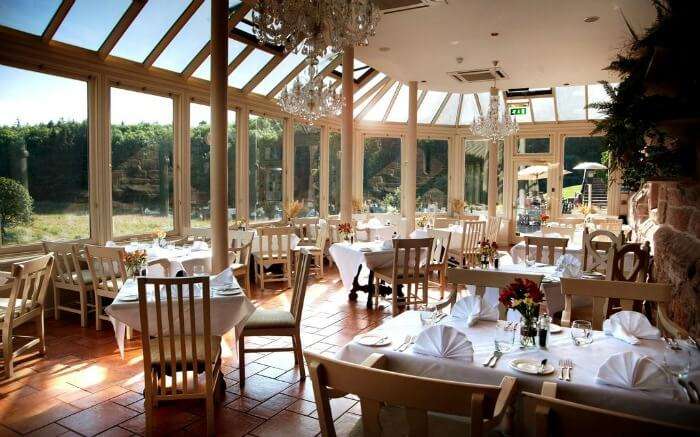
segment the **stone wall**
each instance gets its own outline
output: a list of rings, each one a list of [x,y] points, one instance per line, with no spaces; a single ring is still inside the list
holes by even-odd
[[[637,241],[651,241],[654,258],[654,281],[671,283],[674,289],[673,301],[668,309],[672,319],[696,336],[700,335],[700,181],[652,181],[645,184],[633,197],[630,203],[630,212],[628,216],[634,232],[632,237]]]

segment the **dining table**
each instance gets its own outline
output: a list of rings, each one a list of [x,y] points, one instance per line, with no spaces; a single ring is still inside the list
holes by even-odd
[[[384,354],[387,358],[388,370],[418,376],[461,382],[498,385],[504,376],[517,377],[519,395],[515,405],[515,427],[521,430],[527,429],[524,423],[532,419],[534,414],[523,414],[522,392],[540,393],[544,380],[558,383],[557,396],[566,400],[638,416],[700,428],[700,405],[689,403],[686,398],[673,399],[659,396],[656,392],[628,389],[599,383],[596,379],[597,371],[607,358],[616,353],[630,351],[649,356],[658,362],[663,361],[666,344],[661,339],[653,340],[641,339],[639,344],[632,345],[599,331],[593,331],[591,344],[581,346],[574,345],[568,328],[562,328],[559,333],[552,333],[547,348],[520,349],[517,334],[513,350],[502,355],[493,368],[482,365],[493,354],[497,322],[480,320],[470,328],[465,320],[446,316],[436,323],[452,326],[465,334],[473,347],[473,361],[418,354],[410,343],[404,351],[396,350],[408,336],[415,336],[425,329],[425,315],[420,311],[406,311],[398,316],[385,321],[381,326],[358,336],[340,349],[336,355],[337,359],[358,364],[374,353]],[[559,380],[557,371],[547,375],[523,373],[511,367],[511,360],[525,358],[539,363],[544,359],[558,369],[560,360],[572,360],[571,381]],[[693,350],[689,378],[700,385],[700,352]],[[389,339],[378,346],[361,344],[359,340],[366,335]]]

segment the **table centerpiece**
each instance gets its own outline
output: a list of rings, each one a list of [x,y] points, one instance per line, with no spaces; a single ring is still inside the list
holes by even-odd
[[[500,291],[499,300],[506,308],[511,308],[517,311],[521,314],[520,330],[520,342],[522,347],[527,348],[534,348],[536,345],[535,339],[537,334],[537,323],[539,312],[539,304],[543,301],[544,296],[538,285],[534,282],[523,278],[516,278],[514,282]]]

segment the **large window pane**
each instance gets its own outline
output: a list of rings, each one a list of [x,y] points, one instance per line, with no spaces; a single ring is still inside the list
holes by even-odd
[[[251,114],[249,124],[249,203],[251,220],[261,220],[278,219],[282,217],[283,185],[283,124],[281,120],[264,117]]]
[[[172,166],[173,138],[173,101],[169,98],[111,87],[111,136],[113,235],[117,237],[134,234],[152,233],[157,230],[169,231],[173,229],[173,189]]]
[[[211,10],[210,0],[206,0],[202,4],[154,63],[154,66],[174,71],[180,72],[184,69],[194,56],[206,43],[209,39],[211,34],[210,14]]]
[[[0,65],[0,81],[4,86],[0,87],[0,178],[8,178],[15,182],[0,182],[0,191],[8,184],[16,187],[17,183],[28,191],[32,206],[11,211],[24,220],[10,222],[0,219],[0,246],[37,243],[43,240],[70,240],[90,237],[89,212],[87,98],[87,86],[86,82],[6,67]],[[0,204],[6,195],[0,192]]]
[[[54,38],[58,41],[82,47],[91,50],[97,50],[107,37],[132,2],[126,0],[100,1],[90,0],[77,0],[71,8],[68,14],[56,33]]]
[[[556,100],[558,116],[559,120],[582,120],[586,118],[585,86],[566,86],[564,87],[556,87]]]
[[[433,212],[446,211],[447,207],[448,150],[448,141],[440,139],[420,139],[417,143],[417,151],[416,206],[418,211],[429,211]]]
[[[363,185],[363,197],[370,207],[370,212],[392,212],[400,210],[401,188],[401,138],[366,138],[364,144]]]
[[[465,156],[464,190],[465,196],[465,201],[471,210],[486,210],[488,205],[488,183],[489,151],[489,142],[485,140],[465,140],[464,146]],[[497,185],[498,189],[497,206],[497,215],[504,215],[503,204],[504,162],[504,145],[501,141],[498,146],[498,174]]]
[[[191,102],[190,107],[191,181],[191,228],[205,228],[210,227],[210,147],[207,142],[207,138],[210,131],[210,107]],[[231,214],[235,214],[236,148],[236,111],[228,111],[228,206]]]
[[[331,132],[329,136],[329,198],[328,213],[332,215],[339,214],[340,210],[341,173],[341,136],[339,132]]]
[[[12,28],[37,35],[42,34],[62,1],[58,0],[5,0],[0,3],[0,25],[6,26]]]
[[[519,138],[517,146],[517,153],[522,154],[529,154],[550,153],[550,139],[547,137],[543,138]]]
[[[571,214],[575,208],[583,203],[588,204],[590,199],[591,203],[597,207],[599,213],[605,214],[607,210],[607,198],[608,176],[607,170],[599,170],[591,169],[601,162],[604,149],[604,137],[566,137],[564,141],[564,171],[562,188],[562,214]],[[575,169],[576,166],[587,168],[579,170]]]
[[[320,128],[313,126],[295,123],[294,129],[294,200],[300,201],[304,207],[299,216],[315,217],[319,216],[320,168]]]

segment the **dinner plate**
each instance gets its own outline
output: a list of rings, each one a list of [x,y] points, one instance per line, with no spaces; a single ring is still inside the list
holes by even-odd
[[[376,347],[385,346],[391,344],[391,340],[388,336],[384,336],[372,334],[368,334],[357,338],[357,342],[363,345],[368,346],[378,346]]]
[[[235,295],[242,294],[242,289],[240,288],[230,288],[228,289],[216,289],[215,288],[214,293],[218,295],[225,296]]]
[[[127,302],[138,301],[139,297],[138,295],[121,295],[120,297],[119,295],[119,300]]]
[[[562,328],[560,325],[550,323],[549,327],[550,329],[550,333],[552,334],[561,333],[563,329]]]
[[[548,363],[544,367],[544,371],[540,372],[541,366],[541,361],[530,359],[515,359],[509,362],[509,366],[515,370],[525,373],[529,374],[538,375],[545,375],[553,373],[555,370],[554,366]]]
[[[368,247],[361,247],[360,246],[359,251],[364,252],[371,252],[372,250],[372,248]]]
[[[605,275],[599,272],[593,271],[589,272],[583,272],[582,274],[582,278],[597,278],[604,277]]]

